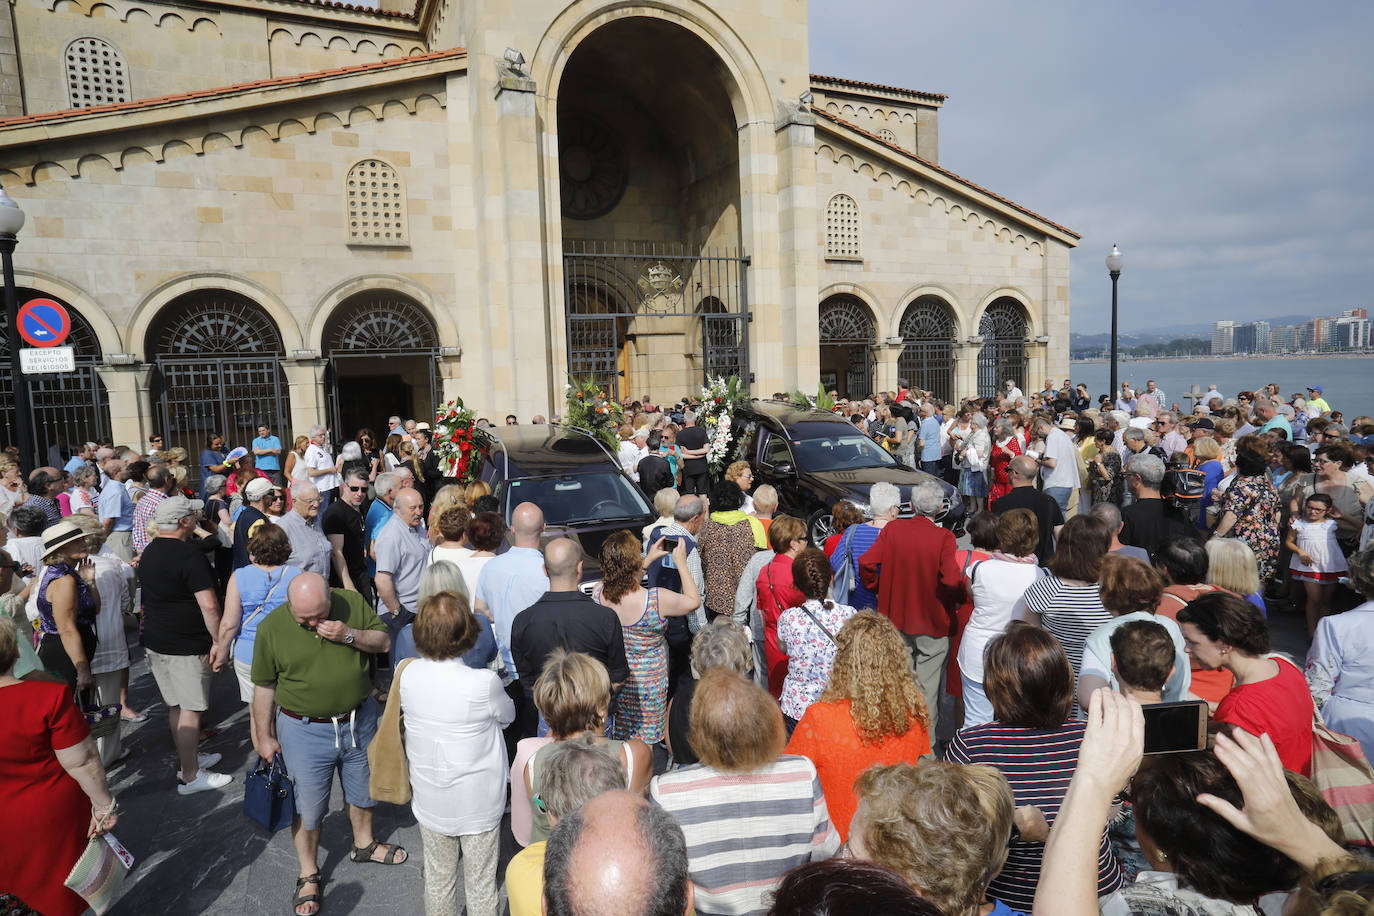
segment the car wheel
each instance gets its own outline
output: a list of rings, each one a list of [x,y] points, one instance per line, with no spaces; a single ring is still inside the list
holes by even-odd
[[[811,514],[807,521],[807,532],[812,544],[818,548],[822,548],[826,539],[834,534],[833,517],[829,511],[822,509]]]

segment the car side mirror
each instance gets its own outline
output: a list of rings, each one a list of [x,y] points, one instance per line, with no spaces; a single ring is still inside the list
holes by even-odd
[[[773,472],[780,476],[794,476],[795,470],[792,464],[785,462],[773,465]]]

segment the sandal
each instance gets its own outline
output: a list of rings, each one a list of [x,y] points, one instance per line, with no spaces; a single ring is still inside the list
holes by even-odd
[[[309,916],[315,916],[322,912],[322,892],[324,880],[321,874],[317,872],[312,875],[298,878],[295,885],[296,889],[292,902],[292,911],[295,916],[303,916],[296,911],[304,905],[313,903],[317,905],[314,913]],[[304,894],[302,889],[311,884],[316,885],[316,892],[312,894]]]
[[[375,840],[366,847],[354,847],[351,854],[351,858],[354,862],[393,865],[401,864],[408,860],[408,854],[404,848],[398,845],[388,845]],[[387,852],[383,859],[376,859],[372,857],[379,846],[387,846]]]

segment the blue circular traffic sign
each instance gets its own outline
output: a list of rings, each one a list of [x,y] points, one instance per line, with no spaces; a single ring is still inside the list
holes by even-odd
[[[66,339],[71,329],[70,315],[61,304],[51,299],[38,298],[29,301],[18,309],[18,331],[22,339],[32,346],[43,348],[60,346]]]

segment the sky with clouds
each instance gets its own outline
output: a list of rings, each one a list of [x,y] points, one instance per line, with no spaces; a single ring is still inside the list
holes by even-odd
[[[1138,3],[912,3],[895,0],[809,0],[812,71],[949,94],[940,118],[940,164],[1083,235],[1072,257],[1072,330],[1091,334],[1109,329],[1110,286],[1103,259],[1114,242],[1126,258],[1120,283],[1121,329],[1126,332],[1221,319],[1246,320],[1292,314],[1332,314],[1354,306],[1374,306],[1374,73],[1369,42],[1374,33],[1374,4],[1351,2],[1280,3],[1223,1]]]

